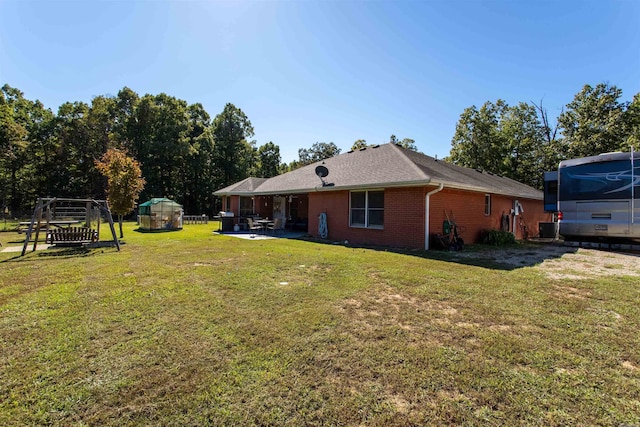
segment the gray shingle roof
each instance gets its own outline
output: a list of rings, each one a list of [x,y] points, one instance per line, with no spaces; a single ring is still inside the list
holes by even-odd
[[[231,194],[238,195],[253,194],[256,189],[268,179],[266,178],[260,178],[250,177],[243,180],[216,191],[214,194],[219,195],[226,195]]]
[[[365,188],[377,188],[434,185],[442,184],[446,187],[535,199],[542,199],[542,192],[531,187],[508,178],[457,166],[392,144],[385,144],[349,152],[305,166],[296,170],[268,179],[250,178],[215,192],[214,195],[279,194],[287,194]],[[319,165],[324,165],[329,171],[329,175],[323,180],[333,186],[323,186],[321,180],[315,173],[315,168]]]
[[[446,187],[450,187],[526,198],[543,200],[543,196],[542,192],[532,187],[509,178],[483,171],[458,166],[448,162],[435,159],[429,156],[400,148],[409,159],[431,177],[431,182],[439,184],[442,183]]]

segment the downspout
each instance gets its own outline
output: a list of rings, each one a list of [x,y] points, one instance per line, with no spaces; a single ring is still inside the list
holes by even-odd
[[[632,226],[634,225],[635,221],[634,222],[635,216],[635,201],[634,203],[635,195],[635,191],[634,162],[634,148],[632,144],[631,149],[631,204],[631,222]]]
[[[430,196],[439,192],[442,191],[444,186],[443,183],[439,183],[439,187],[427,193],[425,197],[425,250],[429,250],[430,230],[429,226],[430,216]]]

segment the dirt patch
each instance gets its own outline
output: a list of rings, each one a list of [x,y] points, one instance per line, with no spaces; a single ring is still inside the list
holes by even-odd
[[[494,262],[516,268],[521,267],[533,267],[541,270],[551,279],[581,279],[608,276],[640,276],[640,254],[631,252],[619,252],[597,249],[579,248],[553,244],[548,245],[530,246],[522,248],[494,249],[477,252],[458,253],[457,257],[461,258],[482,260]]]
[[[589,249],[581,248],[576,251],[567,252],[559,258],[544,260],[538,267],[549,277],[555,279],[577,279],[607,276],[640,276],[640,255],[633,253],[613,252],[594,249]]]
[[[369,289],[357,299],[352,298],[344,301],[338,308],[351,319],[352,325],[348,333],[353,339],[359,342],[375,341],[389,335],[403,335],[408,345],[424,342],[431,342],[435,345],[442,345],[442,341],[445,337],[434,328],[429,326],[435,324],[451,324],[461,321],[456,309],[442,302],[423,300],[407,295],[397,293],[397,289],[384,285]]]
[[[582,300],[586,299],[592,295],[589,291],[568,286],[553,285],[554,290],[553,294],[558,297],[565,298],[577,299]]]

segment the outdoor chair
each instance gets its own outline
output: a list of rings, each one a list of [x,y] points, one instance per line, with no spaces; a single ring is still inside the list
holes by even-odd
[[[282,219],[281,218],[277,218],[276,220],[275,218],[273,225],[268,226],[268,228],[274,235],[277,231],[278,232],[284,233],[284,223]]]
[[[261,226],[258,224],[254,224],[253,219],[253,218],[248,217],[247,220],[248,225],[249,229],[252,233],[253,234],[262,230],[262,226]]]

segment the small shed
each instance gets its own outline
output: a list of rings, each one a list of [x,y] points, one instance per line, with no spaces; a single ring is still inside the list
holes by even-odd
[[[181,205],[174,201],[166,198],[151,198],[153,199],[139,205],[139,215],[140,229],[145,230],[178,230],[183,228],[183,209]]]

